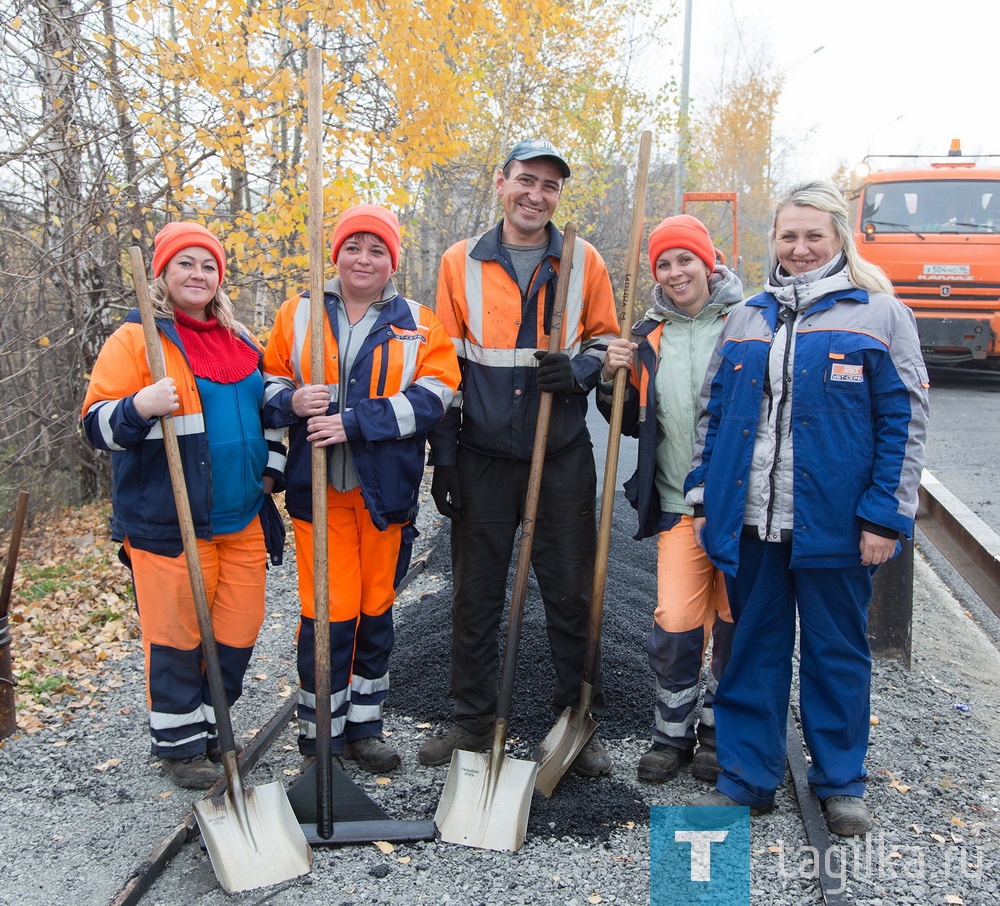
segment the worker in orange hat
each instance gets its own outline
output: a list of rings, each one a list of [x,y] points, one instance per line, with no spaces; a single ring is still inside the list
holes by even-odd
[[[311,462],[313,445],[328,450],[326,519],[328,524],[331,678],[331,752],[355,761],[366,771],[382,774],[396,769],[402,760],[383,735],[383,706],[389,690],[388,664],[394,638],[392,615],[395,588],[409,564],[427,431],[439,422],[451,405],[461,377],[453,343],[432,311],[400,295],[393,280],[402,247],[397,216],[382,206],[361,204],[344,211],[333,232],[331,256],[339,273],[324,286],[324,368],[315,370],[310,357],[310,296],[305,292],[285,302],[278,313],[264,359],[267,382],[265,417],[268,425],[288,428],[290,444],[286,500],[295,534],[302,613],[298,633],[299,696],[298,701],[299,745],[306,767],[316,752],[316,683],[314,655],[315,627]]]
[[[151,294],[167,377],[154,383],[150,373],[140,315],[134,309],[104,345],[95,364],[82,410],[84,429],[92,445],[112,453],[112,537],[123,545],[120,557],[131,567],[143,641],[152,750],[173,782],[183,788],[208,789],[221,775],[214,761],[221,757],[213,704],[204,670],[201,641],[159,418],[173,415],[227,698],[231,706],[241,695],[243,680],[264,615],[267,539],[273,539],[272,560],[280,564],[283,527],[269,495],[282,474],[285,459],[279,431],[265,432],[262,421],[263,391],[260,345],[236,319],[234,307],[223,287],[227,256],[214,233],[194,222],[168,223],[155,237]]]
[[[598,407],[607,418],[611,414],[614,373],[624,367],[629,373],[623,412],[622,432],[638,438],[637,469],[624,488],[639,517],[636,539],[657,538],[658,597],[645,647],[657,683],[651,746],[638,760],[637,779],[654,784],[669,781],[690,761],[694,776],[714,783],[720,771],[716,751],[713,697],[729,656],[733,629],[724,576],[695,541],[692,529],[696,510],[684,500],[684,483],[690,468],[699,416],[702,383],[718,337],[730,313],[743,301],[741,278],[723,265],[706,226],[694,216],[682,214],[665,218],[650,234],[648,249],[654,284],[649,310],[632,328],[632,336],[610,341],[598,387]],[[702,684],[704,653],[712,640],[711,670]]]

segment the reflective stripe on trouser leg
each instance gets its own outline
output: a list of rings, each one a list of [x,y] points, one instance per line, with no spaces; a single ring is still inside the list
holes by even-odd
[[[394,641],[392,608],[372,617],[364,613],[360,616],[357,629],[350,694],[350,700],[345,731],[348,741],[368,737],[381,736],[383,706],[389,690],[388,660]]]
[[[686,632],[665,632],[655,624],[648,635],[646,647],[650,665],[656,678],[657,692],[655,722],[653,732],[654,741],[685,749],[693,748],[695,739],[694,722],[702,660],[703,632],[701,625]]]
[[[765,806],[773,801],[774,794],[784,775],[786,728],[795,635],[795,601],[792,576],[788,568],[791,543],[767,543],[745,536],[740,539],[738,576],[727,578],[730,605],[736,620],[731,657],[715,693],[714,708],[718,757],[723,770],[717,782],[717,789],[744,805]]]
[[[393,525],[380,532],[371,521],[359,489],[342,493],[328,488],[328,535],[331,675],[332,751],[338,754],[343,748],[345,737],[352,739],[381,734],[381,710],[388,691],[388,661],[393,641],[391,613],[395,581],[409,555],[410,543],[403,543],[403,526]],[[299,698],[299,746],[304,755],[315,750],[315,688],[312,523],[294,519],[302,618],[300,624],[297,655],[301,690]],[[352,689],[355,675],[362,690],[356,711]],[[364,728],[360,733],[350,726],[359,719]]]
[[[204,671],[196,611],[185,556],[171,558],[136,549],[126,540],[124,547],[131,562],[144,651],[152,751],[160,757],[185,758],[205,752],[216,739],[215,715]],[[266,554],[259,520],[255,518],[241,531],[216,536],[211,540],[198,539],[198,548],[227,701],[232,706],[241,695],[243,680],[263,618]]]
[[[353,649],[356,621],[349,620],[329,624],[330,651],[331,723],[331,753],[337,755],[342,754],[344,743],[344,731],[349,703],[350,660],[349,653]],[[315,622],[312,618],[303,616],[300,620],[297,638],[297,664],[300,686],[298,695],[297,720],[299,728],[299,748],[303,755],[315,755],[316,723],[315,637]]]
[[[656,719],[652,735],[655,741],[685,748],[693,746],[695,738],[694,722],[705,650],[716,621],[730,617],[724,577],[695,542],[691,515],[682,515],[678,524],[657,536],[658,593],[653,627],[647,640],[647,653],[657,681]],[[714,743],[714,717],[711,705],[717,678],[710,671],[697,735],[701,741]],[[723,667],[728,659],[729,645],[720,650],[713,641],[713,666]]]
[[[733,623],[717,615],[712,630],[712,650],[710,668],[706,682],[702,708],[697,731],[698,740],[701,744],[715,748],[716,738],[714,706],[714,700],[719,681],[730,658],[735,627]]]

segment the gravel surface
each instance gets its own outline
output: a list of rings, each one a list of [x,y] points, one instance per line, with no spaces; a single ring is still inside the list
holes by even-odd
[[[634,516],[619,494],[606,601],[604,648],[608,709],[599,731],[616,761],[612,776],[596,782],[570,776],[550,801],[534,795],[525,845],[513,855],[432,842],[397,845],[388,853],[373,845],[316,849],[313,874],[271,888],[229,897],[220,889],[205,854],[194,841],[184,847],[142,901],[151,904],[289,903],[360,904],[556,904],[560,906],[649,903],[649,807],[682,804],[707,787],[686,773],[660,788],[635,782],[635,764],[647,745],[654,690],[643,647],[655,597],[655,545],[631,541]],[[842,847],[850,901],[867,904],[995,904],[1000,886],[1000,792],[994,767],[1000,746],[1000,656],[918,555],[916,566],[913,669],[907,671],[894,661],[876,663],[868,798],[877,823],[867,841]],[[109,667],[121,684],[104,698],[104,712],[33,736],[17,734],[0,747],[0,904],[108,903],[161,839],[186,818],[195,794],[173,788],[148,754],[140,650]],[[416,550],[437,543],[427,569],[399,599],[387,728],[405,763],[385,784],[347,764],[346,773],[394,818],[433,818],[448,769],[420,767],[415,755],[423,738],[448,723],[449,578],[447,541],[431,505],[426,507]],[[293,635],[298,612],[292,552],[269,576],[268,615],[234,720],[237,736],[248,736],[269,719],[295,685]],[[774,814],[751,822],[751,886],[753,903],[804,906],[821,902],[791,783],[786,776]],[[509,742],[512,756],[525,758],[555,720],[549,705],[551,677],[537,588],[530,585]],[[292,725],[248,777],[251,784],[297,780],[299,762]]]

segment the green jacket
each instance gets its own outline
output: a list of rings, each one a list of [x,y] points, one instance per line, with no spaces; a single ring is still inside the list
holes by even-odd
[[[625,485],[626,495],[638,512],[639,527],[636,539],[658,533],[661,513],[690,514],[694,511],[684,501],[683,483],[690,469],[700,411],[699,398],[705,374],[726,316],[742,301],[742,285],[739,277],[723,265],[718,265],[709,282],[711,295],[704,308],[693,318],[677,309],[658,285],[653,288],[651,308],[633,328],[632,338],[638,345],[625,398],[622,431],[639,439],[636,471]],[[607,418],[610,413],[612,384],[600,384],[597,404]]]

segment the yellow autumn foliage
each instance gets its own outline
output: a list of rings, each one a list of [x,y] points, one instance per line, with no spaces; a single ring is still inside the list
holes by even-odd
[[[621,0],[567,0],[546,4],[498,0],[472,5],[451,0],[302,2],[213,0],[191,7],[162,0],[132,0],[126,14],[136,25],[117,37],[119,54],[126,68],[142,74],[143,90],[128,95],[126,113],[140,129],[145,172],[162,175],[163,189],[153,194],[148,213],[156,223],[182,216],[210,222],[230,253],[229,280],[243,318],[263,328],[284,296],[307,283],[307,47],[323,48],[324,210],[328,226],[345,207],[361,201],[390,204],[402,214],[407,243],[430,223],[440,231],[459,229],[458,224],[439,222],[441,211],[474,203],[488,214],[491,173],[509,145],[526,135],[543,134],[571,152],[575,172],[592,178],[572,180],[566,192],[566,212],[601,192],[610,160],[632,145],[647,98],[615,71],[630,20],[646,6]],[[450,173],[445,193],[435,176]]]

